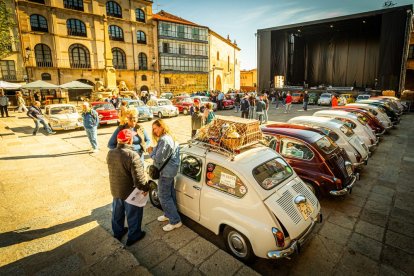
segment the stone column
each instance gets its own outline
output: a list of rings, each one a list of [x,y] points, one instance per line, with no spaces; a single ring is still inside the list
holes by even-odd
[[[116,89],[116,71],[114,67],[113,66],[113,58],[110,44],[108,28],[108,21],[106,16],[104,14],[103,18],[104,26],[104,53],[105,63],[104,78],[105,86],[109,89]]]

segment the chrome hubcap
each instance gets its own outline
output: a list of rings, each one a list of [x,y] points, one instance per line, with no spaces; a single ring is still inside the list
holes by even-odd
[[[231,250],[236,256],[241,257],[245,257],[247,254],[247,247],[246,243],[244,239],[238,232],[233,231],[229,233],[228,240],[230,247]]]

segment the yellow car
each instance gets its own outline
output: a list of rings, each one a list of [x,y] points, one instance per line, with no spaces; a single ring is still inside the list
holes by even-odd
[[[355,102],[355,96],[354,98],[353,94],[343,94],[340,96],[346,98],[346,102],[347,101],[346,103],[353,103]]]

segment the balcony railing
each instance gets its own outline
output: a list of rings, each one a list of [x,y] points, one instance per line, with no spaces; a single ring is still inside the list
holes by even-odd
[[[48,28],[46,27],[41,27],[31,26],[31,30],[33,31],[48,32]]]
[[[17,76],[15,75],[3,75],[2,78],[3,80],[7,81],[11,81],[15,80],[13,81],[17,80]]]
[[[110,40],[119,41],[124,41],[124,37],[122,37],[110,36],[110,38],[109,36]]]
[[[68,35],[73,36],[87,37],[87,36],[86,32],[78,31],[80,30],[75,30],[68,28],[67,29]]]
[[[122,18],[122,14],[110,12],[107,12],[107,16],[115,17],[120,18]]]
[[[37,67],[53,67],[53,63],[54,62],[50,61],[37,60],[36,63]]]
[[[126,64],[114,64],[114,68],[117,69],[127,69],[127,68]]]
[[[71,61],[70,63],[70,67],[72,68],[81,69],[91,69],[91,64],[88,62],[75,62]]]

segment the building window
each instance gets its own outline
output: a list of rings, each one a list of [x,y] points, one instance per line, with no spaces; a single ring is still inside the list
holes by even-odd
[[[83,0],[64,0],[64,7],[70,9],[82,11],[84,11],[83,2]]]
[[[199,56],[203,56],[208,57],[208,45],[204,43],[196,43],[192,42],[184,43],[180,41],[173,40],[169,40],[161,39],[159,42],[159,52],[162,53],[167,53],[185,55]]]
[[[146,70],[148,69],[147,62],[147,55],[144,53],[139,53],[138,57],[139,65],[139,70]]]
[[[146,75],[142,75],[141,77],[141,81],[147,81],[147,76]]]
[[[48,32],[48,28],[47,21],[43,16],[36,14],[34,14],[30,16],[30,18],[31,30],[34,31]]]
[[[53,67],[51,52],[50,48],[47,45],[43,44],[37,44],[34,49],[35,51],[35,55],[36,63],[38,67]]]
[[[217,61],[221,60],[220,59],[220,55],[218,51],[217,52]]]
[[[15,63],[13,60],[4,60],[0,62],[1,69],[3,80],[17,80],[16,74]]]
[[[145,24],[145,14],[143,10],[138,8],[136,10],[136,21],[140,22],[144,22]]]
[[[408,59],[414,59],[414,45],[410,45],[409,48]]]
[[[178,25],[177,28],[177,36],[180,38],[184,38],[185,36],[185,26],[181,25]]]
[[[124,41],[123,31],[122,28],[119,27],[115,25],[111,25],[108,27],[109,31],[109,38],[112,40],[120,41]]]
[[[144,32],[142,31],[137,31],[137,43],[142,44],[146,44],[146,36]]]
[[[42,73],[41,75],[41,79],[46,81],[47,80],[51,80],[51,74],[47,73]]]
[[[200,29],[196,28],[193,28],[192,31],[192,39],[199,40],[200,40]]]
[[[85,37],[87,36],[85,24],[80,20],[76,19],[68,19],[67,22],[66,22],[68,35],[73,36],[78,36]]]
[[[171,84],[171,79],[166,77],[164,79],[164,84]]]
[[[162,45],[163,49],[162,48],[162,53],[170,53],[170,50],[169,43],[165,43],[165,41]]]
[[[40,3],[41,4],[45,4],[45,1],[43,0],[28,0],[31,2]]]
[[[185,44],[184,46],[184,44],[180,44],[179,47],[179,54],[184,54],[182,55],[186,54]]]
[[[113,65],[115,69],[126,69],[126,58],[125,54],[123,50],[119,48],[114,48],[112,49],[113,61]]]
[[[120,5],[113,1],[108,1],[106,4],[106,12],[108,16],[116,17],[118,18],[122,18],[122,11]]]
[[[181,57],[173,56],[161,56],[160,65],[160,71],[171,71],[194,72],[203,72],[208,73],[208,58],[200,58],[185,56]]]
[[[70,63],[71,68],[91,68],[90,57],[89,51],[84,45],[78,44],[74,44],[69,47],[69,51]]]

